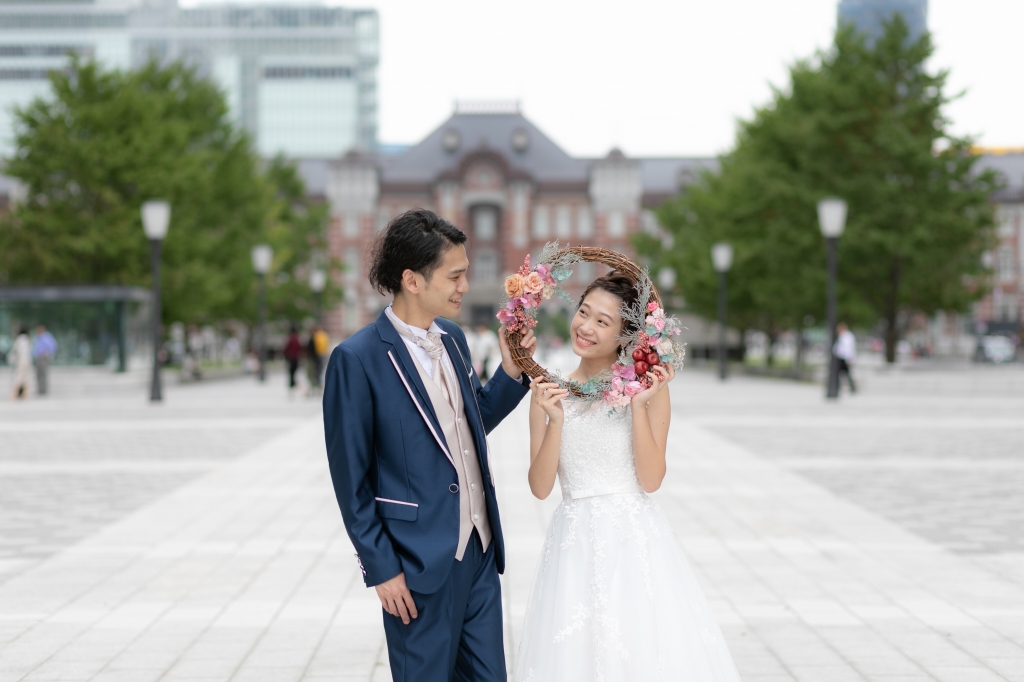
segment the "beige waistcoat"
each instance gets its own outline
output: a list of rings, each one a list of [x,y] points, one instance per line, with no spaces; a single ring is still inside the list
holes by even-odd
[[[458,380],[454,374],[452,364],[446,353],[441,362],[441,369],[447,375],[454,408],[445,398],[439,385],[441,378],[432,379],[414,358],[414,363],[431,400],[458,475],[460,502],[460,517],[459,540],[455,558],[461,562],[474,526],[477,530],[483,549],[487,550],[492,537],[485,501],[485,486],[471,430],[469,426]]]

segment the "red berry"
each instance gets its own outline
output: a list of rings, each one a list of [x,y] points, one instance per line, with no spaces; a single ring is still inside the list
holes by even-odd
[[[650,366],[655,366],[659,364],[660,360],[658,354],[654,352],[651,352],[646,355],[645,360]]]
[[[645,360],[646,354],[642,349],[638,348],[632,352],[632,359],[635,361],[641,361]]]
[[[635,371],[638,376],[644,375],[649,369],[649,364],[641,360],[634,363],[634,367]]]

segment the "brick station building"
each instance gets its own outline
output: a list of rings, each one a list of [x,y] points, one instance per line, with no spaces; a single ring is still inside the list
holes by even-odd
[[[503,277],[519,268],[528,253],[536,258],[545,243],[556,239],[563,244],[602,246],[632,255],[630,236],[641,230],[657,230],[652,209],[698,178],[701,169],[717,167],[717,160],[706,158],[630,158],[613,149],[605,158],[573,158],[522,115],[516,104],[460,105],[451,117],[419,143],[398,156],[372,158],[353,153],[316,167],[307,162],[302,173],[323,183],[324,196],[331,206],[329,248],[347,267],[341,277],[347,293],[344,302],[325,317],[332,338],[344,338],[373,320],[388,301],[373,290],[367,280],[367,258],[373,239],[393,217],[416,206],[433,210],[464,230],[468,236],[470,290],[464,298],[462,324],[490,323],[501,302]],[[565,286],[571,295],[602,270],[598,265],[583,263]],[[546,309],[558,309],[554,299]]]

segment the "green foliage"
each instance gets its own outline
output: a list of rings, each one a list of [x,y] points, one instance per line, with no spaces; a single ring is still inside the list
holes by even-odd
[[[299,320],[316,315],[315,304],[309,285],[309,274],[314,267],[329,273],[340,269],[340,262],[330,257],[324,229],[329,209],[326,204],[314,202],[307,196],[304,185],[294,164],[279,156],[267,165],[266,176],[275,191],[265,240],[274,248],[274,260],[268,279],[268,312],[271,319]],[[322,304],[326,310],[339,300],[342,288],[329,277],[322,297]],[[255,288],[247,300],[255,301]]]
[[[178,63],[164,67],[151,63],[137,71],[105,71],[94,63],[75,61],[67,72],[52,72],[52,92],[16,112],[16,153],[5,162],[5,172],[25,184],[28,196],[0,224],[0,277],[11,283],[109,283],[149,286],[150,278],[149,246],[141,226],[140,205],[149,198],[167,199],[172,205],[171,223],[164,245],[162,278],[164,320],[204,323],[227,319],[252,319],[254,276],[249,255],[252,245],[267,240],[285,252],[275,265],[293,267],[309,258],[318,244],[311,236],[314,220],[323,220],[323,211],[304,210],[304,192],[293,169],[276,160],[264,174],[248,135],[232,126],[222,93],[214,85]],[[289,307],[277,304],[274,309],[283,314]]]
[[[817,221],[816,203],[832,194],[848,201],[850,215],[839,248],[839,316],[855,324],[874,325],[880,318],[887,323],[887,352],[892,360],[902,311],[962,310],[984,293],[986,274],[980,255],[991,244],[993,220],[989,199],[997,180],[990,172],[977,173],[970,139],[953,136],[941,108],[951,100],[942,93],[948,72],[928,73],[925,64],[933,49],[928,35],[910,44],[905,24],[898,17],[872,46],[848,26],[837,31],[833,47],[813,62],[801,61],[790,69],[790,91],[776,91],[772,103],[741,124],[735,149],[723,158],[719,173],[707,175],[685,195],[661,207],[658,217],[676,241],[674,249],[664,250],[648,236],[636,245],[660,266],[671,265],[678,271],[677,285],[693,311],[711,318],[715,313],[715,279],[710,260],[710,245],[719,240],[732,242],[736,255],[729,281],[730,320],[734,326],[760,329],[773,336],[782,330],[799,327],[807,314],[821,320],[825,305],[825,249]]]

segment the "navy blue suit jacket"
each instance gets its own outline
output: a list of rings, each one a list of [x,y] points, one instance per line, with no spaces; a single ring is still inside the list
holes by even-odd
[[[376,322],[362,329],[333,350],[327,367],[323,406],[327,454],[336,495],[348,534],[358,554],[367,586],[379,585],[404,571],[409,589],[429,594],[440,588],[452,567],[458,544],[460,497],[457,491],[458,475],[451,459],[452,455],[412,357],[390,320],[383,311]],[[483,388],[473,370],[464,333],[458,325],[438,317],[437,324],[447,333],[441,336],[458,378],[485,485],[485,496],[499,573],[504,570],[504,544],[485,438],[517,405],[529,389],[499,369]]]

